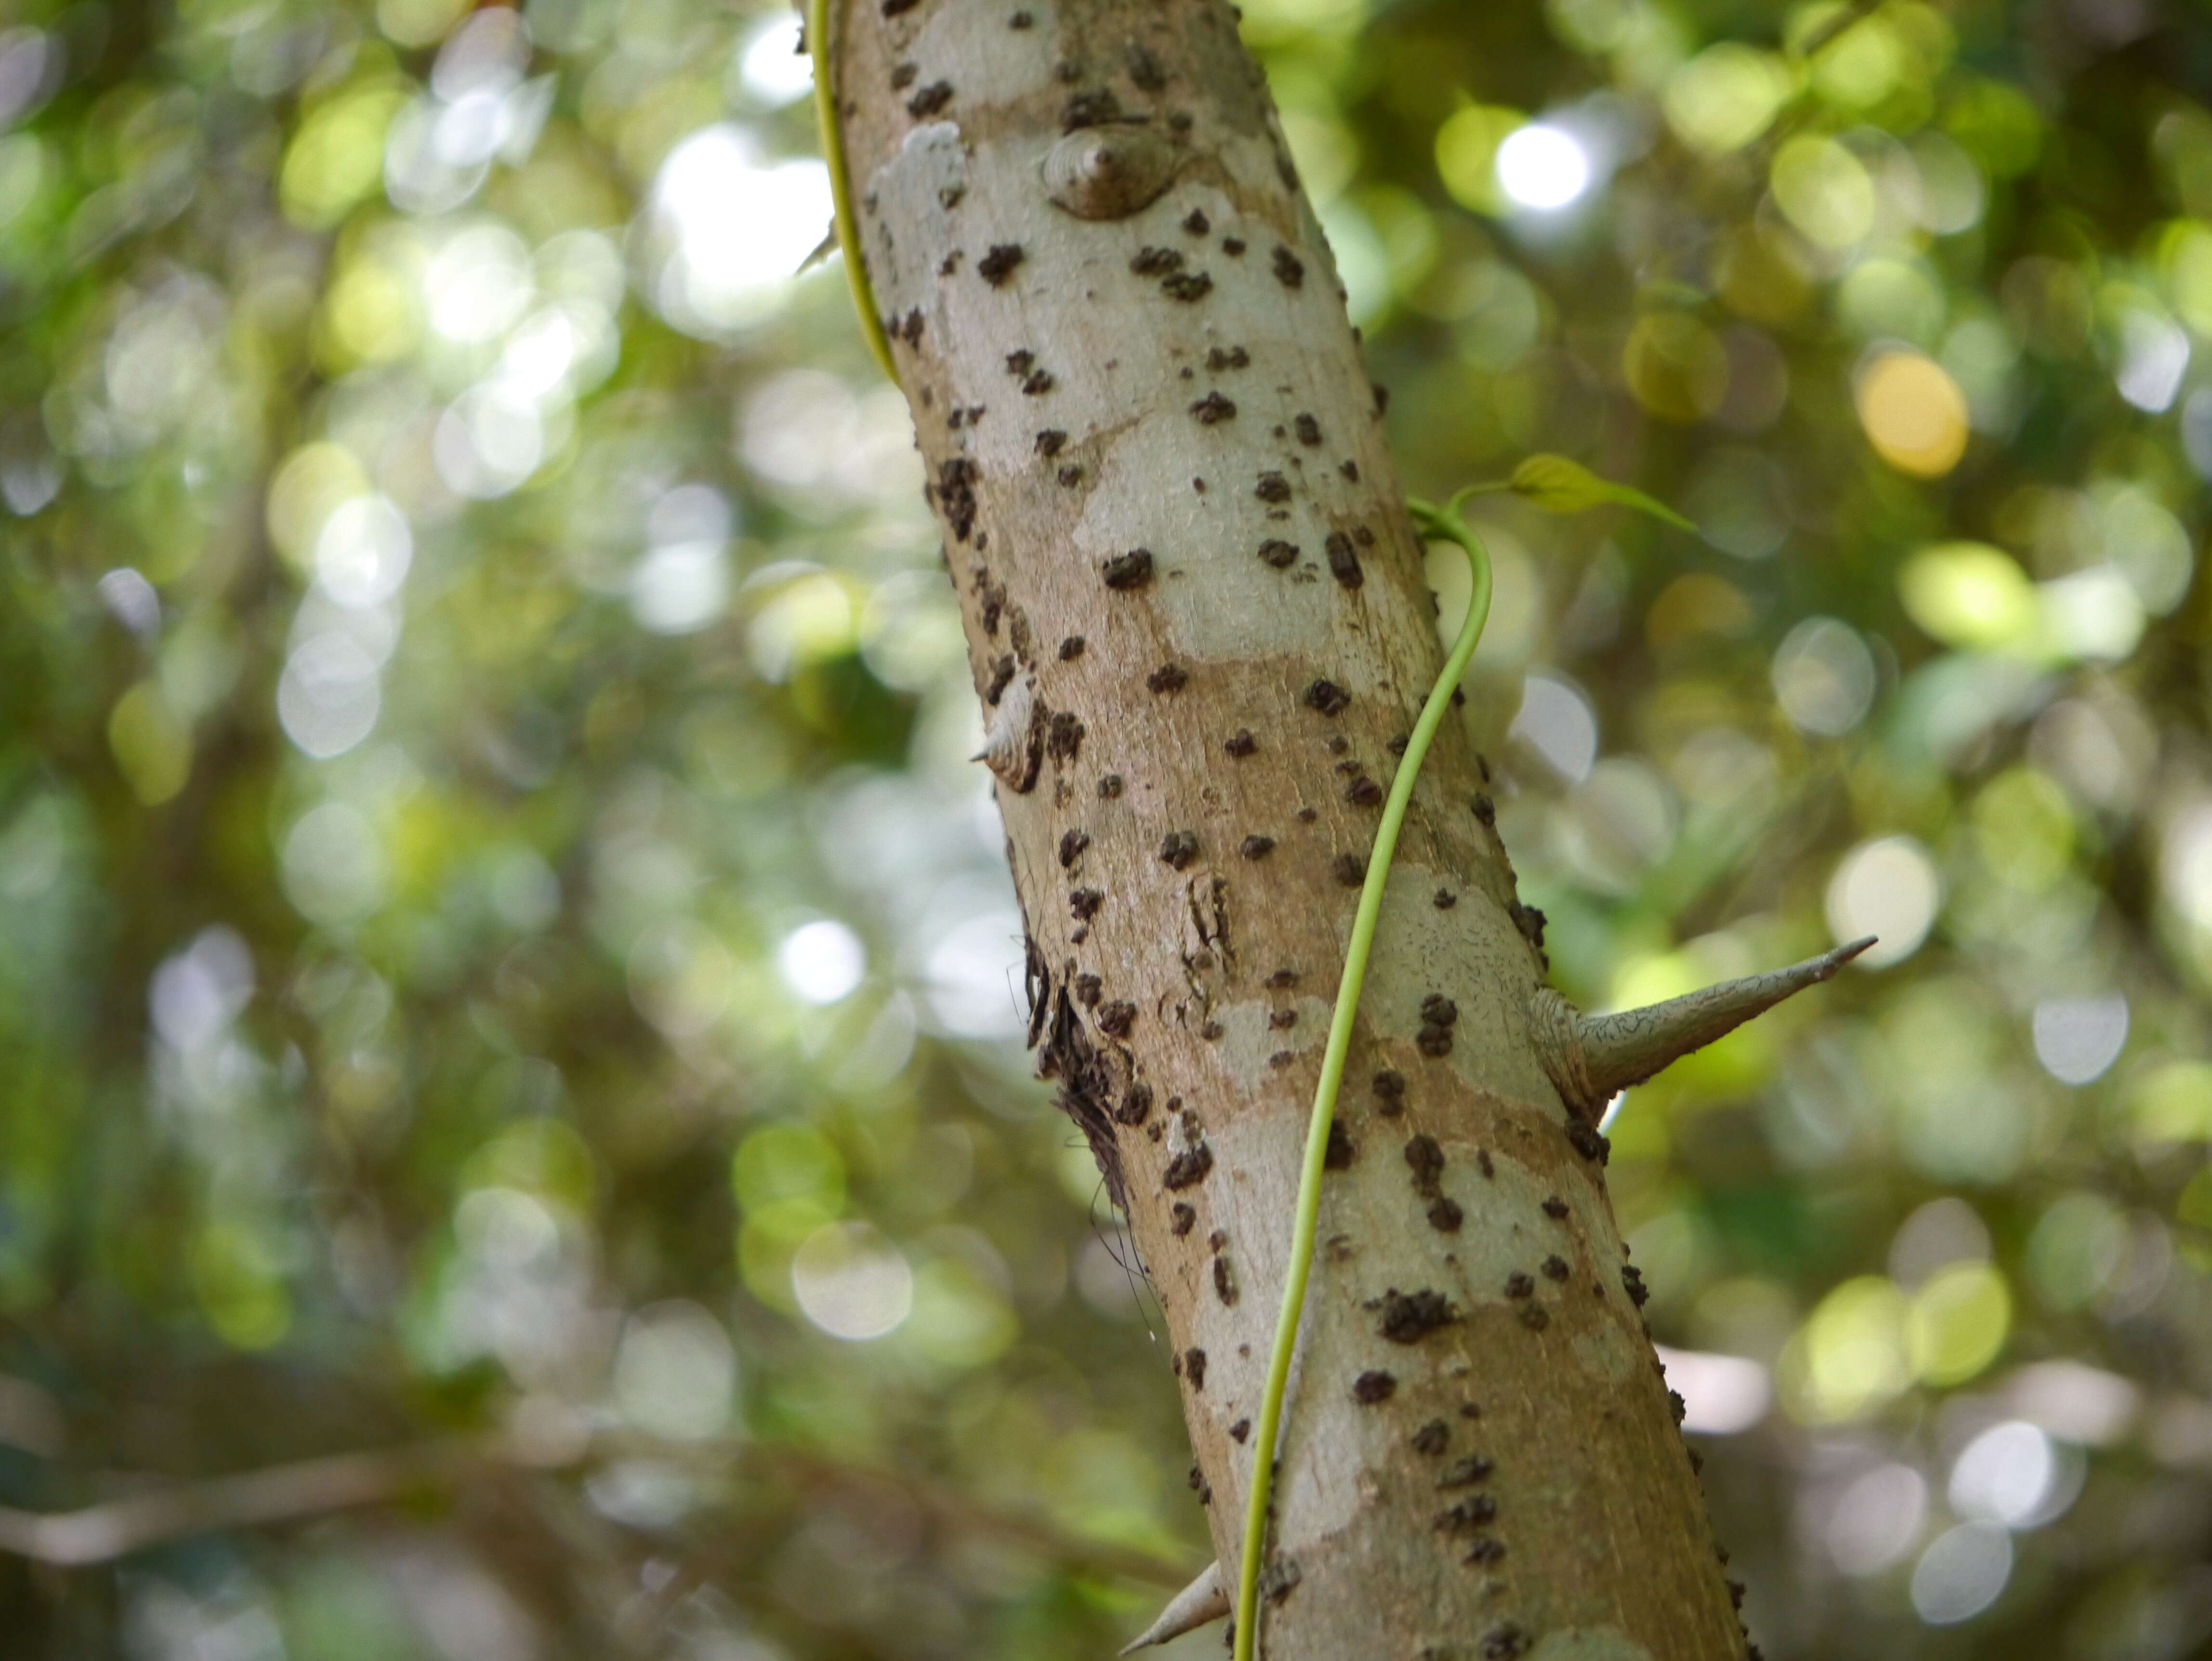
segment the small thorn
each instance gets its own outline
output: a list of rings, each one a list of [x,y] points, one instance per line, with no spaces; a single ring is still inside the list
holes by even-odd
[[[1124,1657],[1146,1647],[1160,1645],[1231,1614],[1230,1600],[1221,1582],[1218,1562],[1209,1563],[1202,1573],[1169,1602],[1151,1626],[1117,1653]]]
[[[825,261],[830,254],[839,250],[839,240],[837,228],[834,222],[820,242],[810,252],[793,273],[794,277],[803,274],[818,264]]]
[[[1876,943],[1869,936],[1786,968],[1725,983],[1641,1009],[1595,1017],[1584,1015],[1549,987],[1537,989],[1528,1007],[1538,1056],[1571,1110],[1586,1121],[1596,1121],[1613,1096],[1652,1077],[1671,1062],[1716,1040],[1806,987],[1830,979],[1846,964]]]

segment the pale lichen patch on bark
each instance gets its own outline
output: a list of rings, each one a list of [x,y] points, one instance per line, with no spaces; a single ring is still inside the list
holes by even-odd
[[[1221,1030],[1208,1052],[1241,1092],[1255,1092],[1267,1086],[1279,1071],[1273,1057],[1286,1053],[1295,1056],[1321,1050],[1324,1046],[1332,1006],[1314,996],[1304,996],[1286,1003],[1257,1001],[1212,1006],[1209,1017]],[[1271,1018],[1278,1008],[1294,1008],[1300,1017],[1295,1025],[1285,1030],[1272,1025]]]
[[[1316,1413],[1316,1402],[1308,1402],[1304,1421],[1293,1415],[1279,1481],[1279,1510],[1283,1517],[1297,1520],[1278,1533],[1281,1548],[1310,1556],[1316,1543],[1352,1525],[1370,1497],[1366,1476],[1374,1452],[1368,1436],[1348,1433],[1343,1421],[1358,1411],[1355,1406],[1331,1402],[1324,1413]]]
[[[927,233],[911,247],[880,232],[868,263],[877,304],[890,320],[902,318],[911,309],[919,309],[931,323],[941,319],[936,269],[943,250],[960,240],[957,215],[967,194],[968,151],[958,125],[939,120],[908,131],[895,155],[869,178],[866,194],[878,200],[896,198],[917,204]],[[945,206],[949,196],[956,206]]]
[[[1543,1256],[1553,1250],[1557,1230],[1541,1209],[1543,1199],[1553,1189],[1553,1178],[1526,1168],[1518,1159],[1492,1155],[1492,1176],[1482,1176],[1477,1153],[1486,1150],[1475,1138],[1447,1137],[1440,1139],[1445,1163],[1441,1179],[1444,1192],[1462,1206],[1472,1225],[1435,1250],[1456,1256],[1455,1302],[1465,1305],[1507,1303],[1506,1284],[1514,1274],[1535,1275]],[[1401,1174],[1405,1205],[1417,1215],[1426,1203]],[[1556,1289],[1547,1281],[1540,1281],[1547,1295]]]
[[[926,8],[905,49],[906,57],[921,65],[923,80],[945,75],[954,77],[963,105],[980,111],[1020,99],[1042,79],[1054,56],[1053,31],[1007,32],[1002,15],[994,7],[981,5],[937,5]]]
[[[1610,1385],[1626,1384],[1636,1373],[1641,1362],[1638,1345],[1629,1337],[1620,1321],[1609,1320],[1574,1333],[1567,1348],[1583,1371]],[[1594,1306],[1600,1301],[1585,1292],[1583,1295]]]
[[[1525,942],[1504,914],[1476,895],[1462,891],[1459,904],[1438,910],[1432,899],[1438,886],[1457,886],[1449,875],[1402,861],[1393,867],[1386,889],[1377,938],[1395,941],[1394,949],[1374,958],[1362,1002],[1363,1017],[1377,1033],[1414,1048],[1422,1024],[1423,1000],[1440,991],[1455,1000],[1460,1011],[1449,1056],[1405,1068],[1410,1087],[1418,1091],[1424,1068],[1445,1064],[1467,1084],[1504,1098],[1559,1111],[1557,1092],[1528,1047],[1525,991],[1537,984],[1535,964]]]

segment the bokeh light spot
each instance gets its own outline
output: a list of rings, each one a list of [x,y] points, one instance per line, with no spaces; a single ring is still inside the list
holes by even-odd
[[[843,923],[831,919],[819,919],[799,927],[787,934],[778,949],[777,964],[785,983],[799,996],[811,1004],[830,1004],[842,1000],[859,986],[866,970],[866,952],[859,935]]]
[[[1837,1422],[1854,1419],[1889,1402],[1905,1389],[1911,1380],[1907,1349],[1908,1304],[1895,1285],[1883,1275],[1850,1279],[1830,1291],[1785,1348],[1781,1366],[1785,1397],[1796,1416],[1809,1423]]]
[[[2169,903],[2183,919],[2202,928],[2212,929],[2212,801],[2200,801],[2174,815],[2163,838],[2160,861],[2161,879]]]
[[[2127,1216],[2108,1199],[2093,1193],[2079,1192],[2059,1197],[2043,1212],[2029,1237],[2027,1263],[2037,1289],[2045,1304],[2062,1311],[2084,1307],[2106,1291],[2126,1268],[2130,1256],[2130,1237]]]
[[[1731,1436],[1749,1429],[1764,1417],[1773,1398],[1768,1370],[1757,1361],[1741,1356],[1660,1348],[1657,1352],[1671,1387],[1684,1397],[1685,1411],[1680,1427],[1686,1433]]]
[[[107,731],[110,750],[133,793],[143,805],[155,807],[180,794],[190,776],[192,757],[191,729],[172,709],[157,683],[143,680],[128,689],[114,705],[109,715]]]
[[[381,843],[366,817],[349,803],[330,800],[308,810],[293,826],[282,844],[282,873],[285,891],[303,916],[325,925],[341,925],[364,916],[383,901],[389,868]]]
[[[1521,127],[1506,137],[1498,149],[1495,163],[1499,186],[1510,198],[1522,208],[1552,211],[1569,205],[1583,195],[1592,183],[1593,169],[1589,154],[1572,135],[1556,125],[1537,123]]]
[[[829,1224],[810,1234],[793,1254],[791,1269],[793,1293],[801,1312],[817,1328],[833,1336],[855,1342],[878,1338],[904,1323],[914,1305],[914,1275],[905,1258],[870,1225],[856,1222]]]
[[[1826,737],[1838,737],[1855,728],[1866,715],[1877,686],[1874,656],[1858,631],[1832,617],[1806,618],[1793,628],[1777,649],[1771,671],[1778,701],[1791,723],[1802,731]]]
[[[1517,111],[1496,106],[1470,104],[1455,112],[1439,126],[1435,141],[1435,156],[1439,175],[1452,198],[1474,212],[1494,215],[1507,211],[1513,204],[1502,189],[1497,164],[1499,150],[1509,137],[1522,127],[1526,119]]]
[[[1832,1561],[1842,1573],[1859,1578],[1877,1574],[1899,1562],[1915,1544],[1928,1513],[1928,1485],[1918,1471],[1903,1463],[1886,1463],[1854,1478],[1837,1498],[1828,1515],[1823,1537]]]
[[[1648,312],[1633,325],[1623,350],[1622,369],[1631,392],[1645,409],[1667,420],[1686,423],[1703,420],[1720,410],[1727,396],[1730,373],[1727,351],[1718,335],[1697,319],[1681,311],[1662,309]]]
[[[2036,1056],[2051,1075],[2063,1083],[2077,1086],[2092,1082],[2111,1068],[2124,1048],[2130,1025],[2130,1005],[2125,995],[2117,992],[2100,996],[2044,999],[2037,1004],[2032,1020]]]
[[[1969,1442],[1953,1463],[1947,1494],[1953,1511],[1963,1518],[2020,1530],[2035,1526],[2056,1516],[2053,1502],[2065,1496],[2060,1457],[2052,1439],[2035,1425],[2014,1419],[1990,1427]]]
[[[1802,135],[1787,140],[1777,152],[1769,174],[1772,194],[1784,217],[1809,240],[1823,248],[1841,251],[1858,243],[1873,229],[1877,203],[1873,182],[1863,164],[1848,148],[1831,138]]]
[[[671,543],[649,550],[631,571],[629,586],[631,607],[641,625],[652,632],[668,635],[691,633],[711,624],[726,610],[730,589],[727,560],[722,545],[714,539]]]
[[[802,30],[797,13],[772,15],[756,27],[739,51],[739,73],[744,87],[755,99],[769,106],[781,106],[806,95],[812,85],[811,63],[801,43]]]
[[[1596,759],[1600,735],[1595,714],[1583,695],[1566,681],[1553,675],[1539,672],[1524,677],[1521,707],[1509,729],[1509,735],[1523,740],[1566,781],[1577,783],[1589,776]]]
[[[1946,645],[1987,648],[2004,646],[2027,638],[2037,624],[2035,592],[2017,563],[1998,548],[1975,542],[1949,542],[1926,548],[1913,555],[1899,573],[1899,591],[1906,612],[1926,634]]]
[[[205,1318],[219,1336],[234,1348],[249,1351],[267,1349],[283,1339],[291,1324],[291,1300],[270,1241],[262,1232],[239,1220],[221,1220],[208,1223],[193,1238],[190,1256],[191,1281]]]
[[[1826,893],[1826,913],[1832,935],[1838,944],[1874,934],[1879,941],[1855,961],[1869,968],[1900,962],[1917,950],[1931,929],[1941,902],[1942,888],[1934,864],[1919,842],[1901,835],[1864,843],[1846,855],[1832,878]]]
[[[1765,131],[1794,89],[1791,71],[1778,55],[1737,42],[1717,42],[1671,73],[1662,93],[1662,108],[1668,125],[1687,147],[1709,155],[1721,155],[1747,145]]]
[[[715,1434],[726,1426],[733,1409],[737,1380],[737,1359],[729,1338],[714,1315],[693,1302],[674,1300],[642,1309],[626,1322],[616,1355],[612,1382],[615,1398],[625,1419],[647,1433],[678,1439],[696,1439]]]
[[[289,655],[279,680],[276,700],[280,722],[295,745],[309,757],[326,760],[355,748],[374,730],[382,705],[377,665],[360,642],[346,634],[323,631],[307,639]]]
[[[2009,1533],[2004,1528],[1985,1524],[1966,1524],[1950,1530],[1931,1542],[1917,1563],[1910,1585],[1914,1610],[1929,1625],[1953,1625],[1970,1620],[1993,1604],[2002,1592],[2013,1570],[2014,1554]]]
[[[2119,359],[2114,377],[2121,397],[2129,404],[2148,413],[2161,413],[2170,407],[2179,392],[2191,358],[2189,335],[2176,324],[2139,310],[2128,312],[2122,324]]]
[[[1917,478],[1937,478],[1951,472],[1963,457],[1970,434],[1969,407],[1958,383],[1940,364],[1917,352],[1893,350],[1879,354],[1859,376],[1854,394],[1861,423],[1877,453],[1892,466]]]
[[[826,168],[812,159],[764,162],[752,133],[732,124],[720,124],[692,134],[669,154],[654,184],[652,210],[656,236],[666,251],[656,293],[661,311],[678,326],[710,338],[763,320],[775,311],[830,217],[831,205]]]
[[[412,535],[406,518],[388,497],[373,494],[343,502],[328,515],[316,540],[314,554],[317,579],[325,592],[342,605],[359,608],[380,604],[398,592],[410,566],[413,551]]]
[[[1936,1272],[1913,1297],[1910,1317],[1909,1339],[1913,1370],[1925,1383],[1948,1388],[1966,1382],[1987,1368],[2001,1351],[2010,1329],[2011,1304],[2008,1286],[1996,1270],[1984,1262],[1955,1262]]]

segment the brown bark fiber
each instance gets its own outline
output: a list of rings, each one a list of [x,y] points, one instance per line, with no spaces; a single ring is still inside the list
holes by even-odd
[[[1358,890],[1397,752],[1443,656],[1421,561],[1329,257],[1227,5],[1092,0],[864,0],[840,15],[836,70],[863,247],[913,411],[987,714],[1012,866],[1028,922],[1034,1040],[1108,1172],[1163,1304],[1218,1552],[1233,1565],[1309,1107]],[[1595,1134],[1565,1111],[1532,1038],[1528,1002],[1545,978],[1503,847],[1473,805],[1485,768],[1455,720],[1428,759],[1394,871],[1346,1080],[1284,1444],[1261,1643],[1267,1657],[1709,1660],[1745,1650],[1686,1447],[1624,1272]]]

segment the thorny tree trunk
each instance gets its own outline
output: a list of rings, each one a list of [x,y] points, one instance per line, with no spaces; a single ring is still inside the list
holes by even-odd
[[[1098,1155],[1164,1305],[1219,1561],[1233,1565],[1307,1115],[1359,882],[1397,752],[1442,659],[1422,563],[1327,247],[1298,187],[1261,76],[1223,0],[856,0],[836,21],[836,77],[867,265],[911,405],[987,711],[1011,861],[1029,930],[1034,1040]],[[1282,1459],[1262,1640],[1269,1658],[1723,1658],[1745,1646],[1602,1182],[1602,1145],[1553,1080],[1588,1098],[1535,939],[1483,794],[1486,765],[1451,721],[1425,766],[1386,902],[1342,1104]]]

